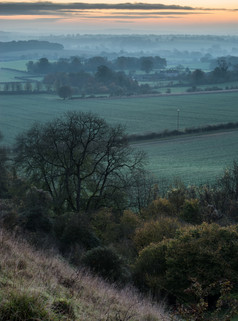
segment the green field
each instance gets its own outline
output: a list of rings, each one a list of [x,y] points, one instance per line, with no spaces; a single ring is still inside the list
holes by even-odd
[[[1,82],[3,86],[3,83],[10,82],[21,82],[21,83],[27,80],[32,80],[32,82],[38,81],[42,81],[43,77],[39,76],[32,75],[27,73],[23,71],[13,70],[14,69],[10,70],[2,69],[0,67],[0,84]]]
[[[195,135],[157,140],[134,144],[135,147],[145,150],[149,156],[148,169],[154,174],[156,178],[172,181],[175,177],[180,178],[187,184],[191,185],[195,183],[204,183],[214,181],[224,170],[228,166],[232,165],[233,160],[238,160],[238,130],[233,131],[217,132],[200,135]]]
[[[35,120],[44,121],[51,119],[59,115],[68,110],[89,111],[96,113],[103,117],[111,123],[121,123],[127,126],[128,133],[138,133],[159,132],[166,129],[172,130],[177,128],[177,109],[180,108],[180,129],[188,127],[196,127],[209,124],[216,124],[224,122],[234,122],[238,121],[238,108],[237,103],[238,97],[238,93],[218,93],[214,94],[193,95],[141,98],[111,99],[94,99],[62,100],[54,95],[0,95],[0,121],[1,129],[5,136],[7,143],[12,143],[16,134],[29,127]]]
[[[21,71],[10,70],[0,69],[0,82],[22,82],[22,80],[15,77],[25,77],[26,75],[26,73]]]
[[[16,60],[12,61],[0,61],[0,68],[7,68],[16,69],[20,71],[27,71],[27,69],[26,65],[29,60]]]
[[[174,96],[142,98],[108,99],[62,100],[53,95],[0,95],[0,127],[5,137],[4,143],[12,144],[16,135],[22,131],[27,129],[36,121],[45,121],[53,119],[68,110],[89,111],[98,114],[112,124],[123,123],[129,133],[140,133],[157,132],[167,129],[177,129],[177,109],[180,108],[180,128],[191,127],[196,127],[208,124],[216,124],[224,122],[238,122],[238,93],[215,94]],[[191,136],[189,140],[182,137],[172,140],[163,140],[156,142],[143,144],[143,148],[149,155],[149,167],[156,176],[165,177],[181,176],[186,183],[201,182],[215,177],[238,156],[236,146],[238,139],[238,132],[234,131],[223,135],[208,136],[204,135],[199,137]]]
[[[204,71],[209,71],[211,70],[210,65],[210,63],[208,62],[193,61],[192,60],[187,62],[186,62],[182,59],[177,59],[173,58],[173,59],[168,58],[167,61],[167,68],[175,68],[180,65],[181,65],[185,68],[187,68],[187,67],[192,71],[196,69],[201,69]]]

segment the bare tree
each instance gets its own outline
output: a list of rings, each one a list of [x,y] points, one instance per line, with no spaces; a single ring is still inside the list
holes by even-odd
[[[37,185],[49,191],[54,201],[55,207],[59,209],[66,208],[74,211],[87,210],[110,204],[120,196],[125,196],[126,190],[131,180],[129,179],[133,172],[143,167],[144,154],[140,152],[135,152],[128,144],[123,127],[119,125],[114,127],[110,126],[102,119],[90,113],[67,112],[64,116],[46,124],[42,124],[36,123],[31,129],[17,137],[16,148],[16,163],[21,172],[25,172],[32,181]]]

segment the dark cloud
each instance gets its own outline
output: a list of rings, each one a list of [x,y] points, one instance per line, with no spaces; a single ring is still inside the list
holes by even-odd
[[[103,19],[142,19],[150,18],[148,19],[155,18],[163,18],[169,16],[173,16],[174,18],[177,16],[193,14],[198,14],[198,13],[178,12],[154,12],[146,13],[140,12],[142,13],[135,13],[127,12],[123,14],[115,14],[105,15],[104,14]],[[89,15],[83,14],[82,17],[92,19],[99,19],[103,17],[100,15]]]
[[[69,13],[77,10],[96,10],[94,9],[103,10],[107,9],[124,10],[172,10],[176,11],[183,10],[189,11],[198,10],[206,11],[207,10],[213,10],[208,8],[194,8],[189,6],[171,5],[158,4],[136,3],[125,3],[111,4],[101,3],[97,4],[83,3],[63,3],[41,2],[30,3],[24,2],[0,2],[0,15],[56,15],[64,13]]]

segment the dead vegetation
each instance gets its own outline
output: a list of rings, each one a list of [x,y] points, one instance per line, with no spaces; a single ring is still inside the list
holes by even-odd
[[[8,321],[39,320],[48,320],[109,321],[165,321],[169,320],[169,315],[165,313],[163,305],[153,304],[148,300],[143,298],[132,288],[128,288],[119,289],[115,286],[109,285],[99,278],[94,277],[86,271],[76,269],[72,267],[59,256],[52,252],[47,253],[34,250],[24,241],[1,230],[0,233],[0,293],[0,320]],[[23,316],[20,310],[28,311],[28,305],[30,306],[29,315]],[[35,309],[39,313],[35,316]],[[37,308],[39,305],[41,309]]]

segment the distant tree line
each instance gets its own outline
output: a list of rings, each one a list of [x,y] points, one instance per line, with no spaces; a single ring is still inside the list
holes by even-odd
[[[45,76],[43,81],[46,87],[51,86],[55,92],[59,92],[63,86],[65,88],[66,86],[70,87],[73,93],[82,95],[87,94],[109,94],[118,96],[123,95],[137,94],[140,93],[145,94],[150,92],[150,88],[149,85],[139,85],[138,82],[131,77],[126,75],[123,71],[116,72],[104,65],[98,67],[96,74],[83,71],[79,72],[72,72],[50,73]],[[67,98],[70,96],[66,95],[67,96],[61,98]]]
[[[6,82],[1,85],[0,86],[0,94],[17,94],[36,93],[40,93],[48,91],[46,87],[45,89],[41,81],[32,82],[28,81],[26,82]]]
[[[238,80],[238,58],[229,56],[227,57],[220,57],[213,61],[210,61],[213,68],[213,70],[206,72],[199,68],[192,71],[187,67],[187,68],[181,65],[171,69],[162,70],[159,72],[149,75],[136,75],[136,80],[152,80],[150,81],[166,80],[181,81],[177,86],[185,85],[189,85],[193,86],[210,84],[223,83]],[[171,84],[172,87],[177,85]]]
[[[108,60],[108,58],[100,56],[88,58],[72,57],[68,59],[64,58],[59,59],[57,62],[49,62],[47,58],[40,58],[38,62],[29,61],[27,64],[27,68],[28,72],[40,74],[46,74],[56,72],[80,72],[84,71],[89,72],[95,72],[99,66],[103,65],[115,71],[129,71],[142,70],[148,73],[154,69],[161,69],[165,68],[167,64],[166,59],[158,56],[152,57],[153,56],[136,58],[137,57],[126,57],[122,56],[117,58],[113,60]]]
[[[18,41],[4,42],[0,42],[1,53],[2,52],[20,51],[31,50],[35,50],[39,49],[39,50],[43,49],[52,50],[60,50],[64,49],[63,45],[57,43],[53,43],[46,41],[28,40],[30,41]]]

